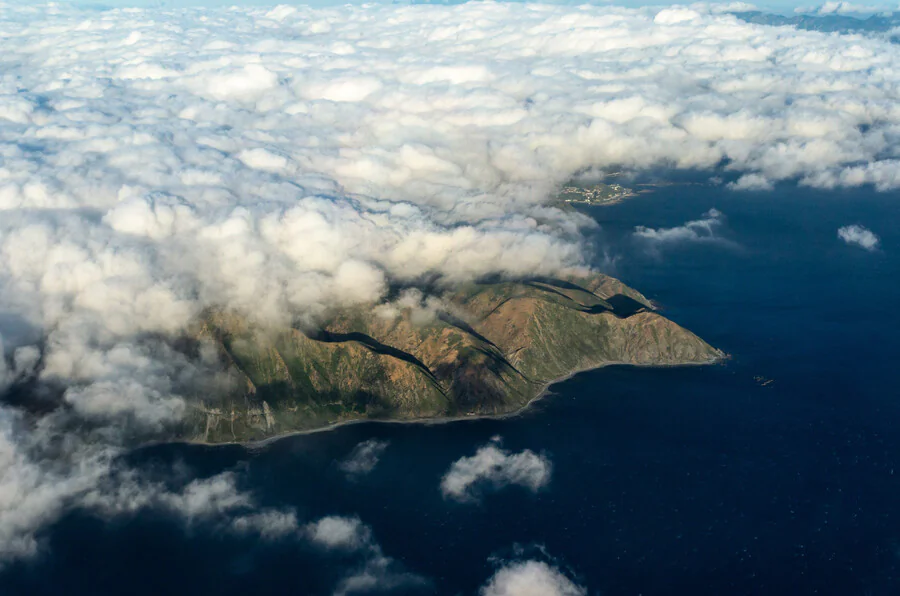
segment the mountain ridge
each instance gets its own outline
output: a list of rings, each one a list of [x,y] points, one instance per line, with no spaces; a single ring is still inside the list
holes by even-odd
[[[662,365],[704,364],[724,358],[724,354],[684,328],[661,316],[646,297],[611,277],[595,274],[583,277],[547,278],[468,284],[427,299],[417,293],[394,302],[339,309],[317,329],[254,330],[245,318],[221,311],[209,312],[193,334],[196,339],[213,342],[234,378],[234,390],[227,395],[190,401],[180,438],[204,443],[253,442],[357,420],[425,420],[510,414],[541,395],[549,383],[579,371],[611,364]]]

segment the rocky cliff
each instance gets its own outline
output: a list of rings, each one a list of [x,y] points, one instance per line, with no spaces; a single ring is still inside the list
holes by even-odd
[[[191,405],[182,434],[187,438],[208,442],[248,441],[362,418],[413,419],[500,414],[519,409],[541,393],[549,382],[574,372],[611,363],[662,365],[707,363],[722,358],[723,354],[680,326],[656,313],[647,298],[612,278],[598,274],[587,278],[551,279],[473,284],[425,300],[418,294],[408,292],[385,304],[339,310],[323,326],[313,329],[290,328],[274,331],[252,329],[244,319],[222,312],[210,312],[194,332],[195,338],[215,343],[234,377],[236,389],[227,395],[198,397]]]

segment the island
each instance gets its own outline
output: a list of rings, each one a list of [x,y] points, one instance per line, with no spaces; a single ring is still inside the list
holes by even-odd
[[[299,326],[273,330],[256,329],[244,318],[225,311],[209,311],[191,333],[192,341],[213,343],[232,377],[232,391],[192,398],[179,434],[182,439],[203,443],[252,442],[301,431],[325,428],[352,421],[371,419],[404,421],[493,416],[516,412],[544,393],[550,383],[583,370],[614,364],[667,366],[714,363],[725,355],[689,331],[660,315],[646,297],[611,277],[595,273],[589,276],[488,281],[430,293],[431,299],[416,303],[425,294],[408,288],[381,304],[337,309],[324,324],[312,329]]]
[[[557,199],[564,203],[586,204],[596,206],[603,206],[617,204],[625,199],[638,195],[634,190],[615,183],[598,183],[588,186],[570,184],[563,187]]]

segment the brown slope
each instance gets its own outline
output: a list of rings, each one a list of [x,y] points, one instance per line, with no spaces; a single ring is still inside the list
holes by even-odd
[[[722,358],[723,354],[677,324],[659,315],[645,297],[610,277],[597,275],[584,278],[546,279],[471,285],[443,294],[442,308],[425,315],[407,308],[395,314],[381,314],[371,305],[339,311],[320,330],[305,333],[293,328],[264,333],[249,328],[242,318],[211,312],[198,335],[216,344],[238,381],[232,394],[195,403],[183,433],[196,439],[211,442],[257,439],[364,418],[419,419],[515,411],[540,393],[546,383],[576,371],[612,363],[663,365],[706,363]]]

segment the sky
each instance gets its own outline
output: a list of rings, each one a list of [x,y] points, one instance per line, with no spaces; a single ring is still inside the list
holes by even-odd
[[[342,1],[338,0],[312,0],[305,2],[287,0],[281,2],[270,0],[117,0],[77,1],[68,2],[76,6],[89,7],[98,7],[182,8],[191,7],[218,8],[235,6],[254,7],[273,7],[280,4],[296,6],[310,6],[317,7],[340,6],[348,4],[372,4],[361,0]],[[745,4],[764,10],[782,13],[792,13],[796,8],[813,9],[824,3],[808,2],[801,0],[763,0],[755,2],[745,2]],[[587,4],[604,5],[608,4],[627,7],[658,6],[690,4],[690,2],[667,2],[660,0],[620,0],[609,2],[601,0],[587,2],[569,1],[549,2],[555,4],[567,4],[574,5]],[[862,8],[873,6],[880,10],[896,7],[891,3],[841,2],[840,4]],[[33,4],[32,0],[6,0],[11,4]],[[376,2],[389,5],[394,2]],[[834,1],[828,4],[839,4]]]
[[[490,275],[515,277],[587,270],[593,219],[552,206],[553,191],[577,173],[676,167],[705,173],[726,192],[765,191],[780,183],[834,189],[870,185],[882,191],[900,188],[900,46],[880,37],[841,36],[748,24],[728,15],[722,5],[661,8],[472,4],[460,6],[372,6],[244,8],[215,11],[98,11],[68,5],[6,4],[0,12],[0,391],[27,388],[42,402],[37,422],[15,402],[0,402],[0,561],[35,556],[40,529],[75,507],[111,516],[143,507],[176,509],[236,531],[291,532],[314,541],[319,534],[290,511],[259,511],[228,475],[172,491],[115,462],[136,441],[166,435],[192,407],[188,396],[233,383],[212,346],[203,344],[190,356],[177,345],[209,308],[234,312],[261,329],[316,325],[335,307],[389,302],[391,284],[448,286]],[[448,484],[450,495],[466,495],[487,461],[511,462],[534,471],[500,478],[538,487],[550,470],[539,457],[488,446],[456,469],[464,481]],[[362,527],[346,520],[324,525],[353,542],[377,571],[391,568]],[[863,230],[847,228],[841,238],[875,249],[878,241]],[[687,232],[712,233],[718,216],[709,212]],[[518,570],[555,582],[552,572],[533,566]],[[494,594],[516,577],[503,575]]]

